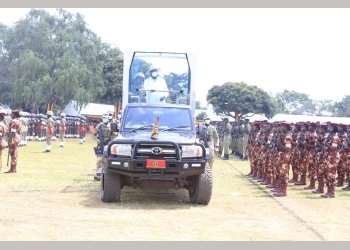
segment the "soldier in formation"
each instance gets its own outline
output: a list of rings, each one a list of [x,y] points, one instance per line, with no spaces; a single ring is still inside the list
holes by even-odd
[[[20,141],[21,137],[20,138],[21,128],[21,123],[19,119],[20,115],[19,116],[20,111],[18,110],[12,110],[11,113],[11,117],[12,119],[8,127],[8,132],[7,130],[8,136],[8,146],[10,151],[9,152],[11,158],[10,169],[4,173],[16,173],[17,171],[18,151],[18,145]]]
[[[3,151],[6,147],[6,138],[5,136],[7,132],[8,131],[7,126],[4,121],[6,115],[6,111],[4,110],[0,110],[0,172],[2,168],[2,153]]]
[[[304,186],[304,190],[311,190],[312,193],[319,194],[324,198],[335,198],[335,187],[342,187],[347,177],[348,186],[341,190],[350,191],[349,177],[350,171],[350,143],[348,135],[349,129],[348,125],[329,122],[325,123],[303,122],[299,122],[294,124],[283,122],[268,123],[268,122],[257,121],[251,124],[253,129],[249,136],[247,150],[251,170],[248,176],[255,179],[263,184],[269,184],[265,186],[271,188],[276,196],[287,196],[287,183],[293,184],[297,186]],[[287,181],[289,173],[292,172],[292,177]],[[307,179],[311,181],[307,185]]]

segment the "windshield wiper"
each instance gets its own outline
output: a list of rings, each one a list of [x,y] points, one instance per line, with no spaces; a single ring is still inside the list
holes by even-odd
[[[171,131],[176,130],[182,128],[187,128],[191,126],[176,126],[174,127],[162,130],[163,131]]]
[[[149,125],[145,125],[134,129],[129,130],[132,132],[136,132],[138,130],[143,130],[149,127],[152,127],[154,125],[150,124]]]

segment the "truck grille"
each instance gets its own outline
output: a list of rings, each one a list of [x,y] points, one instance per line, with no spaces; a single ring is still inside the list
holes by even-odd
[[[141,143],[136,146],[136,157],[157,158],[164,158],[173,159],[177,158],[177,151],[175,145],[171,144],[149,144]]]

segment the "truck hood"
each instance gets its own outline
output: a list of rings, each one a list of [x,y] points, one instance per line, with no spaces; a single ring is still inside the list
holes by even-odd
[[[163,131],[165,132],[159,132],[158,139],[156,140],[151,139],[151,131],[138,131],[136,132],[123,132],[119,133],[118,138],[118,140],[122,139],[129,140],[133,140],[138,141],[142,140],[161,141],[166,141],[183,142],[194,143],[196,139],[195,135],[191,133],[177,132]]]

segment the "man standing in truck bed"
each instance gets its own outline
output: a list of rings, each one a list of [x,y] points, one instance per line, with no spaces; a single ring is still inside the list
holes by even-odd
[[[159,76],[159,74],[160,68],[157,68],[153,66],[151,66],[148,72],[149,72],[150,76],[144,82],[144,87],[146,94],[146,102],[149,103],[165,103],[165,99],[169,94],[168,89],[165,79]],[[166,91],[164,92],[157,92],[159,91]]]

